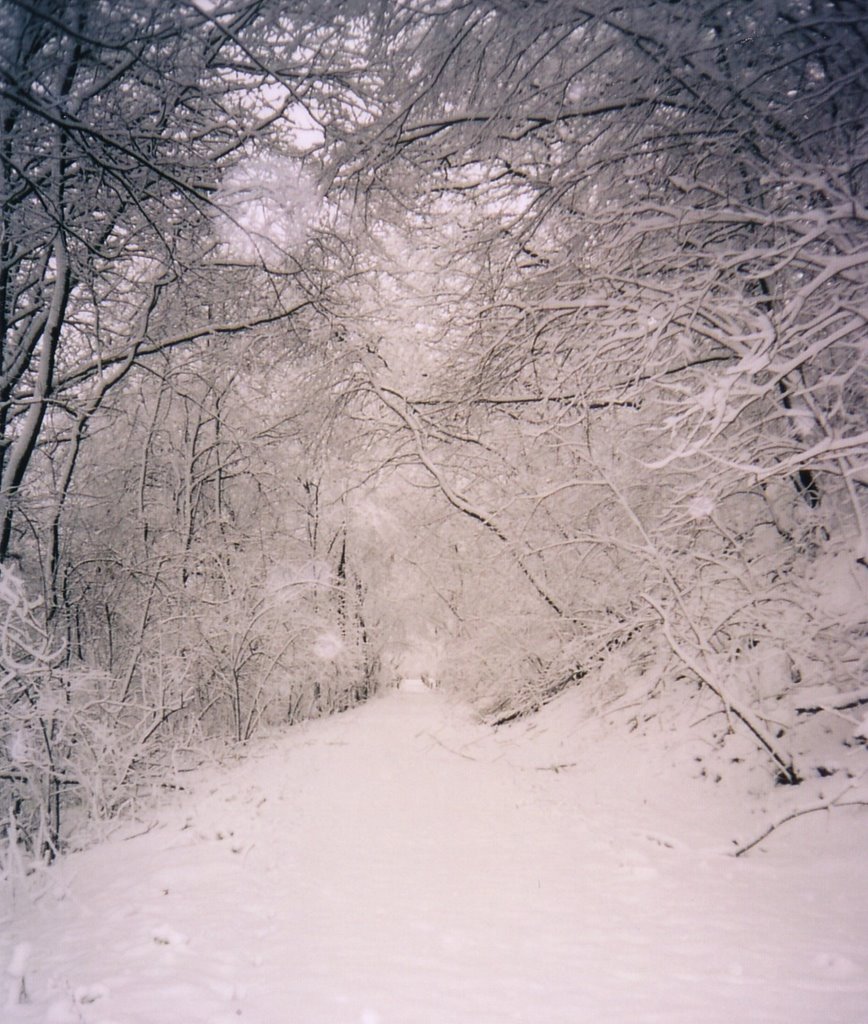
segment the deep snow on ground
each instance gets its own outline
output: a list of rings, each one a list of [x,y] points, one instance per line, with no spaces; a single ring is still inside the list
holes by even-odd
[[[235,766],[208,769],[148,820],[89,850],[69,855],[27,885],[6,890],[0,925],[0,1017],[3,1021],[110,1024],[495,1024],[730,1024],[737,1022],[856,1024],[868,1021],[868,814],[863,807],[809,815],[782,827],[747,856],[735,860],[725,850],[763,830],[763,807],[746,808],[738,790],[689,776],[678,737],[630,736],[624,722],[585,717],[570,694],[532,718],[495,732],[479,724],[466,707],[417,687],[383,695],[356,710],[261,741]],[[18,1003],[23,979],[29,1001]]]

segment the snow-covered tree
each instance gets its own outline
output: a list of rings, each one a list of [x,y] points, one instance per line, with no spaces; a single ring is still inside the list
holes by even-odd
[[[411,38],[416,56],[371,126],[359,135],[368,161],[349,167],[372,196],[412,206],[418,224],[452,221],[447,272],[433,285],[444,306],[455,303],[454,281],[464,274],[456,331],[443,327],[440,372],[395,387],[382,367],[368,366],[372,389],[447,502],[504,545],[543,607],[569,626],[572,665],[553,660],[542,693],[586,676],[600,660],[632,650],[634,671],[664,648],[679,673],[715,691],[731,721],[739,719],[790,782],[799,774],[773,705],[800,680],[853,686],[853,665],[864,665],[860,616],[833,624],[808,595],[823,559],[845,558],[857,576],[865,572],[865,304],[864,159],[865,47],[856,4],[781,5],[651,4],[626,9],[496,3],[421,10],[393,36],[398,51]]]

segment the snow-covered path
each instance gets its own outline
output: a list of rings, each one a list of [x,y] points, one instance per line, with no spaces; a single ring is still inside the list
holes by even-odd
[[[30,1002],[9,1001],[1,1019],[52,1024],[218,1024],[239,1020],[261,1024],[729,1024],[740,1021],[792,1024],[864,1024],[868,1019],[868,881],[860,859],[868,832],[857,814],[803,834],[797,853],[780,842],[766,854],[736,860],[695,841],[671,843],[666,830],[684,809],[661,828],[660,785],[615,792],[599,787],[586,752],[573,746],[569,770],[553,771],[565,748],[525,730],[521,735],[494,734],[437,693],[398,692],[328,721],[309,723],[257,747],[243,764],[202,774],[194,792],[174,802],[147,833],[70,856],[52,870],[50,886],[34,907],[21,898],[3,911],[0,962],[21,965],[28,944],[32,947],[24,978]],[[7,976],[10,997],[17,993],[18,979]]]

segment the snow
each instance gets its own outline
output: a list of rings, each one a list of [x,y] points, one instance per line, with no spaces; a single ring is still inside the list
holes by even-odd
[[[323,633],[315,639],[313,646],[313,653],[319,658],[325,661],[333,661],[337,659],[343,651],[345,646],[342,637],[336,632]]]
[[[429,688],[422,678],[413,677],[402,679],[399,684],[399,690],[403,692],[416,693],[425,693]]]
[[[696,753],[682,732],[630,732],[626,715],[585,716],[576,696],[569,693],[534,717],[494,732],[478,723],[468,708],[416,681],[354,710],[258,741],[236,765],[201,770],[184,794],[168,798],[146,823],[127,822],[122,833],[5,890],[0,922],[3,1021],[103,1024],[284,1024],[729,1024],[733,1021],[850,1024],[868,1021],[868,878],[864,869],[868,818],[858,806],[804,816],[774,832],[747,856],[736,859],[725,851],[763,830],[762,808],[746,808],[743,791],[686,773]]]

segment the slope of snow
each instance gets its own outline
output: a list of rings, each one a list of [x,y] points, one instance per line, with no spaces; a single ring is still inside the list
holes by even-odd
[[[0,1019],[10,1022],[113,1024],[504,1024],[729,1024],[736,1020],[788,1024],[859,1024],[868,1020],[868,817],[860,807],[807,816],[775,833],[746,858],[725,855],[730,838],[747,839],[763,825],[722,788],[689,778],[652,736],[637,738],[601,719],[584,720],[569,699],[514,727],[493,733],[440,693],[411,685],[330,720],[308,723],[254,746],[244,763],[201,772],[188,791],[155,811],[153,820],[53,866],[33,892],[6,890],[0,924]]]

